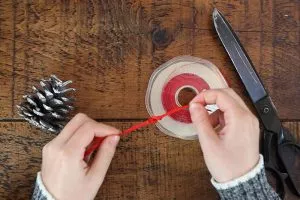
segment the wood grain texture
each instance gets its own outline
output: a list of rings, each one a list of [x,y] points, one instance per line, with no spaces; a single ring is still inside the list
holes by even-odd
[[[221,44],[212,28],[211,18],[212,7],[216,6],[223,12],[239,35],[277,107],[282,119],[300,119],[300,105],[298,88],[300,87],[299,36],[299,1],[293,1],[217,1],[181,1],[177,3],[169,1],[114,1],[95,1],[81,2],[69,1],[64,3],[39,1],[30,2],[18,1],[1,4],[1,35],[0,40],[1,46],[0,63],[2,85],[0,94],[1,108],[0,118],[7,119],[11,117],[17,118],[15,105],[19,104],[23,94],[31,91],[31,86],[37,84],[38,80],[53,73],[64,79],[72,79],[77,90],[77,101],[78,111],[87,113],[94,118],[103,119],[139,119],[147,117],[144,101],[148,80],[151,74],[159,65],[176,56],[187,54],[207,59],[216,64],[235,90],[242,94],[244,99],[248,98]]]
[[[0,117],[12,117],[13,113],[13,107],[12,103],[14,103],[12,96],[14,96],[14,67],[13,65],[15,57],[14,48],[14,44],[11,40],[14,38],[14,34],[13,30],[14,26],[14,16],[12,10],[13,5],[12,2],[6,1],[0,1],[0,79],[1,83],[0,90],[0,108],[1,112]]]
[[[97,199],[199,199],[199,197],[206,199],[216,199],[217,195],[210,183],[210,177],[205,165],[199,145],[197,141],[185,141],[167,136],[158,131],[153,125],[122,139],[119,144],[118,148],[105,181],[99,192]],[[41,150],[44,145],[54,137],[41,132],[29,126],[26,122],[10,123],[1,122],[0,127],[0,198],[3,199],[29,199],[31,194],[36,174],[40,170],[41,160]],[[129,127],[132,123],[117,122],[115,123],[108,123],[121,129]]]
[[[170,137],[163,134],[154,126],[150,126],[121,139],[117,151],[103,185],[100,190],[96,199],[178,199],[217,199],[217,194],[209,182],[210,176],[205,165],[200,147],[197,141],[186,141]],[[31,194],[35,180],[36,173],[40,170],[41,160],[41,150],[44,145],[51,140],[54,136],[42,132],[32,127],[25,122],[0,122],[0,198],[3,199],[28,199]],[[284,125],[291,130],[291,131],[300,143],[300,122],[285,122]],[[108,123],[121,129],[128,128],[133,123],[117,122]],[[288,199],[297,199],[293,194],[288,193]]]
[[[178,1],[164,0],[113,0],[91,1],[13,1],[0,1],[0,178],[0,199],[28,199],[31,194],[36,173],[41,167],[41,147],[54,137],[32,128],[18,117],[15,106],[20,103],[22,95],[31,91],[31,86],[37,84],[40,79],[55,74],[64,80],[72,79],[77,90],[76,112],[84,112],[93,118],[103,119],[120,128],[130,127],[131,123],[121,122],[128,119],[133,122],[148,117],[144,102],[145,93],[150,75],[157,67],[175,56],[192,55],[206,59],[214,63],[221,71],[230,84],[251,107],[249,99],[212,26],[211,15],[213,7],[217,7],[231,23],[243,43],[277,108],[281,119],[286,120],[285,124],[300,142],[300,101],[300,23],[300,0],[257,0],[245,1],[227,0],[182,0]],[[209,176],[197,141],[184,141],[165,136],[152,126],[128,137],[122,139],[103,186],[100,190],[97,199],[218,199],[217,194],[209,182]],[[297,199],[290,193],[287,199]]]
[[[283,125],[284,126],[292,133],[298,143],[300,143],[300,122],[284,122]]]

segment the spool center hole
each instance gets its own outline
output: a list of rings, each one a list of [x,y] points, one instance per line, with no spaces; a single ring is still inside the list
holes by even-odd
[[[188,87],[184,87],[186,88],[182,88],[178,93],[177,98],[177,102],[179,105],[177,106],[183,106],[189,104],[189,103],[197,94],[196,90],[192,88]]]

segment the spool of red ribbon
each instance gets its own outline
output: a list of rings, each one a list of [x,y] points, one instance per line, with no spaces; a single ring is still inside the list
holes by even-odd
[[[186,88],[191,89],[195,94],[200,93],[203,89],[218,88],[224,88],[228,86],[224,78],[216,66],[206,60],[189,56],[180,56],[182,57],[177,57],[165,63],[155,70],[150,79],[146,95],[146,106],[149,113],[152,116],[167,112],[179,106],[182,106],[179,101],[179,95],[180,91]],[[172,136],[184,139],[193,139],[197,138],[197,134],[193,127],[188,109],[181,110],[163,119],[156,124],[161,131]],[[214,112],[218,108],[214,105],[208,105],[210,112]]]
[[[209,89],[209,85],[200,77],[194,74],[188,73],[184,73],[176,76],[167,82],[163,89],[161,98],[164,109],[167,111],[171,110],[179,106],[181,106],[178,99],[179,99],[179,92],[184,89],[188,88],[192,90],[196,93],[200,92],[204,89]],[[190,114],[188,110],[182,110],[180,111],[175,113],[171,115],[172,118],[177,121],[185,123],[192,123],[191,119]]]

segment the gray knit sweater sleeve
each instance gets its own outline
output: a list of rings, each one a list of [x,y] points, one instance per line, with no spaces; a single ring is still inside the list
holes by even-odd
[[[224,183],[217,183],[213,178],[211,181],[214,186],[217,190],[221,199],[224,200],[280,200],[280,198],[277,194],[269,184],[266,177],[262,155],[260,155],[259,163],[251,171],[244,175],[234,180]]]
[[[36,183],[35,186],[34,191],[32,196],[32,200],[55,200],[53,196],[48,192],[42,181],[41,175],[40,171],[37,175]]]

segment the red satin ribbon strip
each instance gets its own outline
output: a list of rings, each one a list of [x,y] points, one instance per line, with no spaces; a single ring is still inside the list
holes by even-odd
[[[151,124],[155,124],[158,121],[162,119],[167,116],[169,116],[175,113],[183,110],[188,108],[188,105],[184,105],[186,106],[179,107],[173,108],[175,109],[170,110],[166,113],[158,116],[155,116],[151,117],[145,121],[137,124],[127,129],[122,131],[119,135],[126,135],[136,130],[149,125]],[[84,157],[85,158],[86,158],[101,145],[102,141],[106,138],[104,137],[95,137],[93,141],[89,146],[85,152]]]

